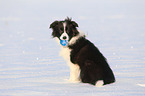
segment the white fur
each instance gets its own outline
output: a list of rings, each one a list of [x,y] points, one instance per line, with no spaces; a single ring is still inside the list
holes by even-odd
[[[104,83],[103,80],[98,80],[95,85],[97,87],[102,87]]]
[[[80,68],[78,64],[73,64],[70,60],[70,55],[71,49],[70,49],[67,47],[62,46],[61,48],[60,55],[61,56],[66,60],[68,65],[69,65],[70,69],[70,76],[69,80],[72,82],[79,82],[80,80],[80,76],[79,78],[80,74]],[[69,45],[74,44],[79,37],[84,36],[84,34],[83,33],[79,33],[78,35],[74,37],[69,41]],[[59,40],[58,38],[57,42]]]
[[[70,76],[69,80],[72,82],[80,82],[80,68],[78,64],[74,64],[70,62],[69,64],[70,70]]]
[[[65,31],[60,37],[61,40],[69,40],[69,37]],[[63,39],[64,36],[66,36],[66,39]]]
[[[78,64],[73,64],[70,60],[70,55],[71,49],[70,49],[66,46],[62,46],[60,45],[60,41],[56,36],[56,41],[58,42],[61,47],[60,56],[61,56],[66,60],[68,65],[70,68],[70,76],[69,80],[72,82],[79,82],[80,80],[80,68]],[[84,36],[85,36],[84,33],[80,32],[77,36],[73,37],[69,42],[69,45],[74,44],[79,37]],[[67,33],[65,32],[60,36],[64,36],[65,34],[65,37]],[[64,28],[66,26],[64,22]],[[65,28],[64,29],[65,31]]]
[[[83,32],[79,31],[79,34],[71,39],[69,42],[69,45],[74,44],[76,41],[76,39],[77,41],[79,37],[84,37],[85,35]]]
[[[70,55],[71,49],[70,49],[66,47],[61,47],[60,56],[61,56],[66,60],[68,65],[69,65],[70,69],[70,76],[69,80],[72,82],[78,82],[80,79],[79,74],[80,76],[80,69],[78,65],[77,64],[73,64],[70,60]]]
[[[68,34],[67,34],[65,29],[66,25],[66,23],[63,23],[64,28],[64,32],[60,37],[61,40],[63,40],[63,37],[66,36],[66,39],[64,40],[69,40],[69,38]]]
[[[66,28],[66,22],[63,23],[64,31],[66,34],[65,26]]]

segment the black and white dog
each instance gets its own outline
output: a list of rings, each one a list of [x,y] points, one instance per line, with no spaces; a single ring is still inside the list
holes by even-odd
[[[85,35],[77,30],[78,24],[74,21],[68,18],[63,21],[54,21],[49,27],[53,29],[52,36],[55,37],[56,37],[57,41],[58,41],[62,48],[60,54],[60,55],[64,57],[64,58],[67,62],[70,68],[70,81],[75,81],[73,82],[80,81],[85,83],[89,83],[97,86],[101,86],[115,82],[115,78],[113,73],[106,60],[106,59],[101,53],[95,46],[95,45],[85,38]]]

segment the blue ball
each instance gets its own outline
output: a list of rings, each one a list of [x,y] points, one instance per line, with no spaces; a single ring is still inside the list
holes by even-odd
[[[63,46],[67,46],[68,44],[68,40],[60,40],[60,44]]]

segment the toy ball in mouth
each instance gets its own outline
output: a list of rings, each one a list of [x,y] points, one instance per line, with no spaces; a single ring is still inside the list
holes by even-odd
[[[67,46],[68,44],[68,40],[60,40],[60,44],[63,46]]]

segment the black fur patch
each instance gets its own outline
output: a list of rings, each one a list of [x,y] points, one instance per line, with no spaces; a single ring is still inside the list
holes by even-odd
[[[89,83],[95,85],[98,80],[102,80],[104,81],[104,85],[107,84],[115,82],[115,78],[112,71],[109,66],[106,60],[106,59],[101,53],[98,49],[98,48],[95,47],[93,43],[92,43],[86,39],[84,38],[86,37],[80,37],[75,44],[67,46],[71,49],[72,49],[70,57],[71,57],[71,62],[75,63],[73,64],[77,64],[79,65],[81,70],[80,75],[82,82],[87,83]]]

